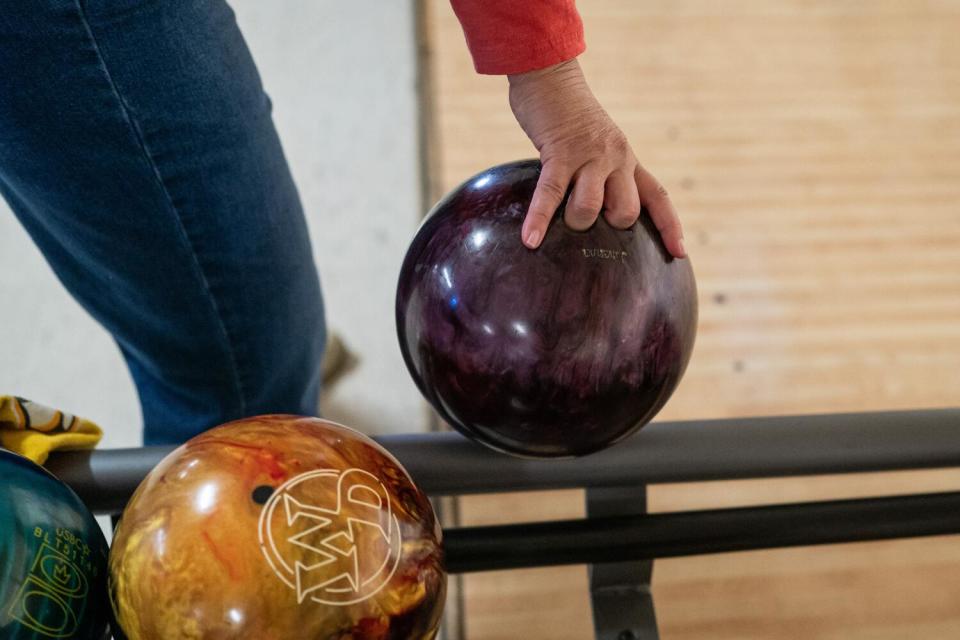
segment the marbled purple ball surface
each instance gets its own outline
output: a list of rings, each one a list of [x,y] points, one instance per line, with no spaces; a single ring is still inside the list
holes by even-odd
[[[572,231],[563,223],[561,207],[538,250],[530,250],[521,243],[520,228],[541,171],[538,161],[523,161],[494,167],[468,180],[438,203],[423,222],[406,255],[398,284],[396,314],[400,348],[415,383],[444,420],[467,436],[500,451],[522,456],[553,457],[584,455],[606,447],[636,431],[654,417],[676,388],[692,352],[697,322],[696,286],[689,259],[671,259],[645,211],[631,230],[612,229],[602,218],[587,232]]]

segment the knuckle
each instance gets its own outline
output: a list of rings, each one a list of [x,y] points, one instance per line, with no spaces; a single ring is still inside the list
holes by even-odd
[[[631,150],[630,145],[626,137],[622,133],[618,132],[607,139],[607,146],[608,154],[619,158],[623,158],[629,156]]]
[[[545,222],[549,222],[553,214],[542,208],[532,209],[527,214],[536,220]]]
[[[588,127],[581,131],[575,140],[572,141],[573,145],[580,150],[578,154],[586,158],[600,158],[608,155],[610,146],[610,134],[606,129],[597,127]]]
[[[605,143],[608,136],[604,127],[592,126],[584,129],[583,132],[583,136],[590,145],[594,147],[602,147]]]
[[[641,198],[647,203],[651,205],[658,206],[666,205],[670,201],[669,196],[669,192],[660,184],[656,182],[646,189],[646,193],[641,193]]]
[[[603,194],[591,193],[582,196],[577,199],[576,205],[585,212],[596,212],[600,210],[603,205]]]
[[[602,202],[599,202],[592,198],[578,198],[568,204],[566,211],[567,216],[579,221],[584,221],[593,219],[599,212],[602,206]]]
[[[613,226],[619,228],[626,228],[633,225],[636,221],[638,217],[638,212],[632,213],[628,210],[624,209],[617,209],[615,210],[607,210],[605,218]]]
[[[540,183],[538,187],[542,193],[550,199],[556,201],[561,200],[565,195],[565,189],[559,182],[551,180],[547,180]]]

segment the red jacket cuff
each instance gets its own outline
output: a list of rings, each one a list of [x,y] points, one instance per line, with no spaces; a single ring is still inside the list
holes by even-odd
[[[575,58],[585,50],[585,45],[582,21],[572,0],[450,0],[461,25],[477,72],[484,74],[511,75],[544,68]]]

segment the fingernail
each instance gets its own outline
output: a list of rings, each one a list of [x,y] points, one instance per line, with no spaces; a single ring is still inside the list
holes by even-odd
[[[528,232],[526,239],[526,245],[530,248],[536,248],[538,247],[541,235],[539,230],[534,229]]]
[[[681,252],[681,257],[685,257],[687,254],[682,237],[678,242],[679,247]]]

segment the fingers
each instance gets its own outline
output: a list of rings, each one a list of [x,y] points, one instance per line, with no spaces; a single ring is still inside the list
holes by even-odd
[[[652,220],[659,231],[667,249],[674,257],[681,258],[685,257],[686,253],[683,243],[683,232],[679,218],[666,190],[651,174],[638,164],[634,173],[634,177],[642,206],[647,209]]]
[[[554,215],[564,198],[571,179],[572,173],[567,170],[557,163],[546,162],[543,166],[531,203],[524,221],[521,234],[523,242],[528,248],[534,249],[539,246]]]
[[[678,259],[686,256],[680,220],[665,188],[641,165],[636,163],[632,179],[627,168],[614,169],[612,173],[603,163],[593,162],[581,167],[575,174],[559,162],[546,162],[543,168],[522,228],[522,241],[528,248],[535,249],[540,245],[552,219],[563,200],[572,181],[573,185],[564,212],[564,223],[573,230],[586,230],[592,226],[602,211],[607,222],[615,228],[627,229],[637,221],[642,207],[646,209],[659,232],[669,253]]]
[[[633,225],[639,217],[641,207],[637,185],[628,171],[622,170],[613,173],[607,178],[605,190],[605,203],[604,217],[611,226],[621,229],[626,229]]]
[[[579,171],[574,179],[574,185],[565,208],[564,221],[569,228],[580,231],[590,228],[596,220],[604,204],[605,192],[605,185],[609,172],[595,162],[584,167]]]

